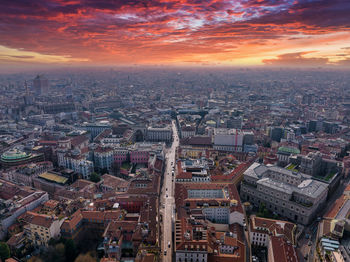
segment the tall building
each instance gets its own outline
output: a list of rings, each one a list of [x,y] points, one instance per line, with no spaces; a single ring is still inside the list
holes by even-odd
[[[282,127],[274,127],[272,128],[271,129],[270,138],[274,141],[280,142],[283,137],[283,135],[284,131]]]
[[[300,172],[310,175],[314,176],[318,174],[320,172],[322,161],[322,156],[320,152],[311,152],[306,156],[302,156],[301,161],[300,168]]]
[[[243,144],[243,132],[239,130],[235,129],[219,128],[215,128],[214,131],[213,142],[214,140],[214,149],[216,150],[223,151],[238,152],[242,152]]]
[[[35,79],[33,81],[33,85],[34,91],[36,95],[47,95],[49,90],[49,83],[47,78],[42,75],[37,75]]]

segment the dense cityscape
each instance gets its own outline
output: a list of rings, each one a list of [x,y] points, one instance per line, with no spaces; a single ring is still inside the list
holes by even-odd
[[[347,71],[319,69],[297,70],[286,69],[204,68],[186,68],[128,67],[122,68],[47,71],[43,73],[3,74],[0,78],[0,238],[0,253],[2,261],[99,261],[103,262],[122,261],[146,262],[151,261],[201,262],[220,261],[350,261],[350,248],[350,197],[349,173],[350,167],[350,76]]]

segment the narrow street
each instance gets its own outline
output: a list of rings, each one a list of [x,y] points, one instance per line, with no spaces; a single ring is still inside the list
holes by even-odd
[[[172,125],[174,137],[173,143],[171,147],[167,150],[166,155],[166,169],[165,169],[163,185],[161,196],[161,213],[163,217],[162,224],[162,242],[161,246],[163,261],[172,261],[173,252],[173,248],[172,229],[174,222],[174,210],[175,206],[174,195],[174,188],[175,184],[174,182],[175,176],[171,175],[176,162],[175,157],[176,148],[178,147],[179,143],[179,139],[176,126],[176,122],[172,120]],[[170,247],[168,246],[170,242]]]

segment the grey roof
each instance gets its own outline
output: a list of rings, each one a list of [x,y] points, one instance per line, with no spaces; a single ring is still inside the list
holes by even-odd
[[[296,173],[281,167],[273,166],[267,166],[258,163],[254,163],[245,171],[244,176],[252,177],[258,180],[257,183],[274,189],[288,194],[292,194],[294,192],[306,196],[310,198],[316,198],[324,192],[327,188],[327,184],[313,179],[311,176],[301,173]],[[266,176],[270,171],[290,176],[296,177],[301,182],[298,186],[268,177]]]

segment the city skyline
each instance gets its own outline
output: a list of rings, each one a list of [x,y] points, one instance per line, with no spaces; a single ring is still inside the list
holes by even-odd
[[[271,66],[316,67],[347,67],[350,63],[350,19],[347,15],[350,11],[350,3],[343,1],[298,1],[278,0],[274,1],[262,0],[219,1],[215,0],[201,1],[188,0],[178,1],[167,1],[161,0],[141,1],[1,1],[0,6],[0,69],[57,66],[99,66],[132,65],[209,66],[256,66],[267,65]]]

